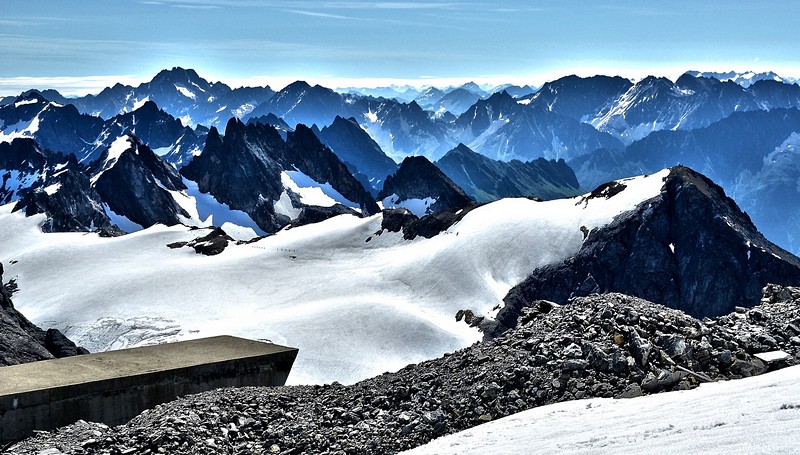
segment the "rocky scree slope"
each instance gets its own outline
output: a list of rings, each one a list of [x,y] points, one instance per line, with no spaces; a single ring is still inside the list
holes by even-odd
[[[524,307],[540,298],[564,304],[572,296],[584,296],[592,293],[619,292],[640,297],[681,310],[696,317],[716,316],[732,312],[735,306],[750,307],[758,304],[762,287],[769,283],[800,285],[800,259],[774,245],[763,237],[749,219],[719,187],[708,179],[686,167],[679,166],[672,169],[666,178],[660,195],[640,204],[638,209],[621,214],[608,226],[587,232],[583,245],[576,255],[560,263],[537,269],[525,280],[513,288],[504,299],[505,304],[495,319],[479,322],[487,337],[495,336],[515,324]],[[594,189],[586,198],[610,198],[624,189],[624,183],[612,182]]]
[[[7,283],[3,283],[3,265],[0,263],[0,366],[7,366],[42,360],[65,357],[89,353],[84,348],[78,347],[56,329],[43,330],[32,323],[14,308],[11,298],[11,291],[16,287],[13,280]]]
[[[26,440],[11,448],[14,453],[38,453],[45,448],[54,453],[315,453],[338,454],[393,453],[425,443],[440,435],[452,433],[536,406],[587,397],[632,397],[644,394],[693,388],[702,382],[740,378],[798,363],[800,352],[800,289],[769,285],[765,289],[761,304],[749,310],[743,309],[719,318],[698,320],[679,311],[630,296],[611,294],[575,298],[563,307],[544,300],[525,310],[518,326],[498,338],[428,361],[347,386],[338,385],[225,389],[189,396],[144,412],[129,423],[114,428],[83,422]],[[790,356],[771,363],[760,360],[755,354],[780,349]]]

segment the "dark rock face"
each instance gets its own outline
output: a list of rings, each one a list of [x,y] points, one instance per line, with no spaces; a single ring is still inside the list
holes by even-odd
[[[60,358],[86,354],[90,352],[82,347],[78,347],[58,330],[50,328],[45,333],[44,346],[55,358]]]
[[[46,332],[36,326],[15,309],[11,300],[11,295],[2,279],[3,267],[0,263],[0,366],[14,365],[29,362],[88,353],[84,348],[78,347],[56,329],[50,329]]]
[[[209,256],[217,255],[224,251],[228,244],[235,241],[222,229],[217,227],[205,236],[202,236],[188,242],[177,242],[166,245],[170,248],[192,247],[197,254],[203,254]]]
[[[118,84],[105,89],[100,93],[70,100],[81,112],[98,116],[106,119],[135,110],[137,104],[149,100],[154,102],[173,116],[188,119],[190,123],[198,125],[217,126],[233,117],[239,118],[248,113],[257,105],[269,100],[275,92],[268,87],[244,87],[233,89],[221,82],[209,82],[198,75],[194,70],[177,67],[161,71],[150,81],[135,87]]]
[[[329,207],[308,206],[303,208],[297,218],[290,223],[293,227],[316,223],[326,220],[335,216],[347,214],[347,215],[360,216],[355,210],[337,203],[336,205]]]
[[[76,153],[94,142],[102,131],[103,120],[89,115],[81,114],[72,104],[62,105],[54,104],[45,99],[40,93],[34,91],[18,97],[13,103],[0,107],[0,124],[4,124],[3,129],[7,129],[23,131],[29,128],[31,137],[44,148],[63,153]]]
[[[402,231],[404,239],[408,240],[412,240],[418,237],[431,238],[448,229],[460,221],[471,211],[481,205],[479,204],[472,204],[462,209],[454,210],[445,209],[431,214],[419,217],[415,215],[406,209],[400,208],[391,208],[383,210],[383,217],[381,225],[381,230],[375,233],[375,235],[380,235],[385,231],[394,232],[398,232]]]
[[[337,116],[331,125],[323,128],[318,135],[321,141],[327,145],[354,173],[361,172],[367,176],[371,187],[379,191],[383,186],[384,181],[387,176],[395,173],[398,167],[396,163],[384,153],[376,142],[362,129],[354,118],[345,119]]]
[[[271,126],[276,129],[283,139],[286,141],[287,133],[295,130],[290,126],[281,118],[270,112],[269,114],[258,117],[252,117],[248,119],[247,123],[259,123]]]
[[[473,198],[480,202],[488,202],[507,197],[523,197],[534,196],[544,200],[575,196],[583,193],[574,172],[563,160],[546,160],[542,158],[526,162],[515,160],[508,162],[497,161],[476,153],[463,144],[460,144],[436,162],[436,166]]]
[[[474,202],[470,197],[438,168],[426,158],[421,156],[406,157],[395,174],[387,177],[383,189],[379,194],[378,199],[386,199],[393,195],[398,197],[393,203],[399,203],[411,199],[421,199],[432,198],[436,201],[428,207],[427,214],[447,209],[456,210],[468,206]]]
[[[24,191],[13,210],[24,210],[26,217],[42,213],[47,214],[47,219],[41,227],[43,232],[98,232],[102,234],[111,236],[120,235],[125,233],[113,224],[103,209],[100,195],[92,188],[88,178],[72,155],[71,164],[57,174],[45,180],[40,184]]]
[[[16,202],[13,211],[23,210],[26,216],[42,213],[47,214],[47,219],[41,228],[45,232],[101,231],[112,236],[121,232],[113,226],[102,207],[101,198],[91,187],[83,166],[78,163],[73,154],[68,157],[42,149],[31,139],[18,138],[9,143],[0,143],[0,169],[2,173],[2,184],[0,188],[0,203]]]
[[[210,193],[219,201],[229,205],[232,209],[241,210],[249,214],[262,230],[268,232],[274,232],[287,223],[289,218],[275,213],[272,201],[278,200],[283,190],[280,174],[283,169],[273,157],[277,155],[285,148],[285,144],[274,128],[259,123],[246,125],[235,119],[231,119],[227,124],[224,141],[215,128],[211,128],[202,153],[181,169],[181,174],[197,183],[200,191],[204,193]]]
[[[0,142],[0,189],[0,203],[5,204],[18,199],[18,193],[22,190],[29,187],[39,180],[39,176],[49,160],[47,152],[43,150],[31,139],[16,138],[11,142]]]
[[[287,133],[286,144],[288,148],[283,165],[285,169],[296,168],[320,182],[327,182],[349,200],[359,205],[362,211],[366,215],[374,214],[380,211],[379,207],[357,179],[355,179],[346,166],[330,149],[322,144],[312,130],[304,125],[298,124],[294,132]]]
[[[630,80],[620,77],[597,76],[582,78],[574,75],[570,75],[545,84],[535,94],[524,97],[531,100],[529,105],[538,106],[580,121],[593,116],[618,97],[624,93],[633,85]]]
[[[169,225],[179,224],[182,216],[188,218],[189,214],[178,204],[169,192],[187,189],[176,170],[164,160],[156,155],[136,137],[128,135],[125,140],[129,141],[127,148],[115,157],[110,155],[111,148],[107,149],[89,168],[88,172],[92,177],[93,187],[113,211],[144,227],[148,227],[158,223]]]
[[[717,316],[731,312],[736,307],[751,307],[759,303],[761,289],[768,283],[800,284],[800,260],[766,240],[721,188],[703,176],[685,167],[672,168],[660,195],[640,204],[635,210],[622,214],[606,227],[590,231],[577,255],[561,263],[537,269],[525,280],[510,291],[495,321],[486,321],[483,326],[487,336],[494,336],[515,325],[522,309],[534,301],[541,299],[562,303],[573,297],[599,292],[621,292],[664,304],[697,317]]]
[[[331,150],[322,144],[311,129],[301,124],[293,131],[289,131],[285,142],[273,127],[256,122],[245,125],[234,118],[227,125],[224,140],[214,128],[208,135],[204,152],[182,169],[181,173],[188,178],[197,182],[200,191],[211,194],[219,201],[249,214],[265,232],[274,232],[291,222],[288,216],[275,212],[274,201],[278,201],[284,191],[281,175],[283,171],[299,171],[320,183],[327,183],[347,199],[360,207],[362,214],[367,215],[377,213],[380,209],[370,195]],[[311,208],[303,218],[307,221],[350,212],[350,210]],[[308,207],[300,203],[300,198],[292,193],[290,197],[293,207],[303,209]]]
[[[692,389],[702,382],[747,377],[798,363],[800,339],[791,324],[800,318],[800,290],[772,287],[765,290],[765,302],[758,307],[711,320],[698,320],[674,310],[636,298],[615,294],[576,298],[563,306],[545,304],[526,310],[518,327],[497,339],[476,344],[460,351],[347,386],[337,385],[225,389],[188,396],[146,412],[126,424],[114,428],[81,422],[51,433],[42,433],[11,448],[17,454],[35,454],[54,445],[66,452],[86,448],[86,440],[96,453],[130,450],[184,454],[195,453],[204,445],[208,452],[340,453],[385,454],[413,448],[441,436],[538,406],[577,399],[595,397],[629,397],[666,391]],[[791,355],[781,362],[765,363],[754,354],[781,349]]]
[[[190,128],[183,125],[181,121],[170,115],[160,108],[152,101],[148,101],[134,111],[114,116],[104,123],[101,135],[106,140],[98,142],[94,149],[88,150],[84,149],[80,157],[81,162],[90,163],[98,158],[105,148],[109,146],[113,140],[120,136],[127,134],[134,135],[150,148],[155,149],[168,147],[172,148],[178,143],[183,144],[185,150],[190,143],[195,147],[200,145],[198,135]]]

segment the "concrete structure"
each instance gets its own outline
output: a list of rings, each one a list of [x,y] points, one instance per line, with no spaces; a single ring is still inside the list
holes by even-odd
[[[114,425],[125,423],[143,411],[181,396],[223,387],[284,385],[297,354],[297,349],[227,336],[209,338],[43,361],[0,368],[0,442],[6,443],[22,439],[36,430],[48,430],[72,423],[80,419]]]

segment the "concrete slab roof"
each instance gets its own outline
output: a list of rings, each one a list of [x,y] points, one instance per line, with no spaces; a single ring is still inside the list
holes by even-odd
[[[296,351],[298,349],[258,341],[254,341],[230,336],[219,336],[207,338],[104,352],[4,367],[0,368],[0,396],[3,396],[72,385],[178,369],[233,360],[260,357],[278,353]]]

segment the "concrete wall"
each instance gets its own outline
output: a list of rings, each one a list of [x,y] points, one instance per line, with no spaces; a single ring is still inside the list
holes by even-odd
[[[204,339],[73,357],[0,368],[0,441],[6,443],[22,439],[36,430],[48,430],[72,423],[80,419],[114,425],[125,423],[143,411],[181,396],[223,387],[284,385],[298,351],[296,349],[231,337],[215,337]]]

